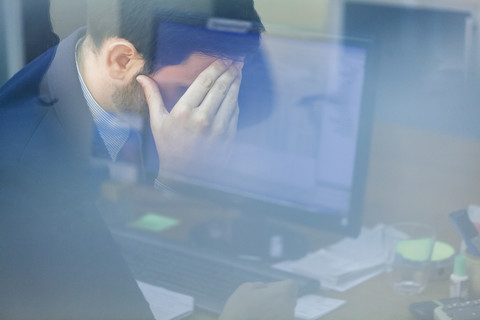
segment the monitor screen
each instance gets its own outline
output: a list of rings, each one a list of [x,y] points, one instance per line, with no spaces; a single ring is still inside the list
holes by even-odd
[[[250,79],[268,79],[270,99],[258,99],[262,101],[271,101],[271,106],[259,112],[259,120],[243,125],[241,116],[235,139],[229,149],[226,161],[204,166],[204,170],[172,175],[170,178],[186,187],[187,192],[202,197],[209,196],[242,208],[245,214],[273,217],[332,231],[353,235],[357,233],[360,227],[369,151],[372,114],[369,88],[368,43],[359,40],[319,37],[287,37],[268,34],[261,35],[261,56],[266,69],[248,68],[246,61],[244,72],[244,82]],[[260,92],[247,85],[241,91],[240,111],[255,116],[255,98]],[[269,75],[255,74],[267,70]],[[247,101],[252,105],[241,105]]]

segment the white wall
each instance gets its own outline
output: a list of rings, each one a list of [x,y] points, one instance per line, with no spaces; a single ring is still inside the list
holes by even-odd
[[[1,8],[0,13],[4,15],[0,17],[0,25],[3,31],[4,36],[2,45],[5,49],[4,53],[6,78],[9,78],[24,66],[24,60],[23,33],[21,11],[21,2],[17,0],[0,0],[0,4]]]
[[[79,27],[85,25],[86,21],[86,13],[87,9],[86,0],[51,0],[51,6],[50,10],[53,28],[55,32],[61,39],[63,39]]]

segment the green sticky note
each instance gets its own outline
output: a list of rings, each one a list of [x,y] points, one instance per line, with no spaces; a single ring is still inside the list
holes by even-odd
[[[131,225],[134,227],[151,231],[158,232],[162,231],[177,225],[180,223],[179,220],[168,217],[163,216],[153,213],[147,213],[139,219],[132,223]]]

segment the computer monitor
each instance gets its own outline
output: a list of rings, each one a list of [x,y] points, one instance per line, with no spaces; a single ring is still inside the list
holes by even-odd
[[[255,95],[259,94],[258,90],[253,90],[253,95],[245,88],[241,88],[240,109],[240,113],[255,114],[255,107],[261,110],[258,121],[249,121],[244,125],[241,116],[237,134],[232,146],[228,161],[200,171],[170,176],[174,188],[197,198],[208,198],[233,207],[247,217],[255,219],[273,219],[295,224],[306,225],[316,229],[354,236],[359,232],[361,224],[369,155],[373,110],[373,84],[371,58],[368,52],[369,43],[358,39],[326,37],[317,35],[280,36],[267,33],[261,36],[261,56],[266,65],[265,69],[249,68],[247,62],[244,69],[244,79],[263,79],[272,83],[268,86],[263,82],[263,90],[271,94],[271,99],[261,97],[261,102],[272,101],[269,107],[255,105]],[[208,22],[203,25],[188,25],[191,29],[202,28],[210,32],[236,33],[236,31],[208,30]],[[145,157],[148,164],[156,154],[150,150]],[[268,69],[269,76],[255,74]],[[250,101],[253,105],[241,105],[244,101]]]

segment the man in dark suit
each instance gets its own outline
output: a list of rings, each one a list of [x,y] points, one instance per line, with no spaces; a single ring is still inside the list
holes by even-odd
[[[92,1],[94,15],[90,17],[87,31],[79,30],[35,60],[11,79],[0,91],[0,319],[152,319],[152,314],[94,205],[103,171],[91,166],[92,149],[113,162],[125,156],[125,147],[135,134],[135,129],[128,120],[130,115],[148,116],[151,130],[160,164],[155,187],[162,189],[162,176],[167,172],[189,169],[203,156],[209,159],[224,141],[232,138],[236,128],[238,116],[237,101],[242,72],[243,60],[251,48],[239,46],[232,52],[225,52],[212,41],[183,51],[169,51],[173,42],[164,39],[184,39],[169,29],[163,34],[154,26],[157,9],[162,8],[163,1]],[[291,318],[293,314],[294,296],[291,282],[271,286],[245,286],[231,298],[223,315],[227,318]],[[259,22],[251,1],[217,1],[214,14],[226,18]],[[180,45],[179,50],[192,43],[191,38]]]

